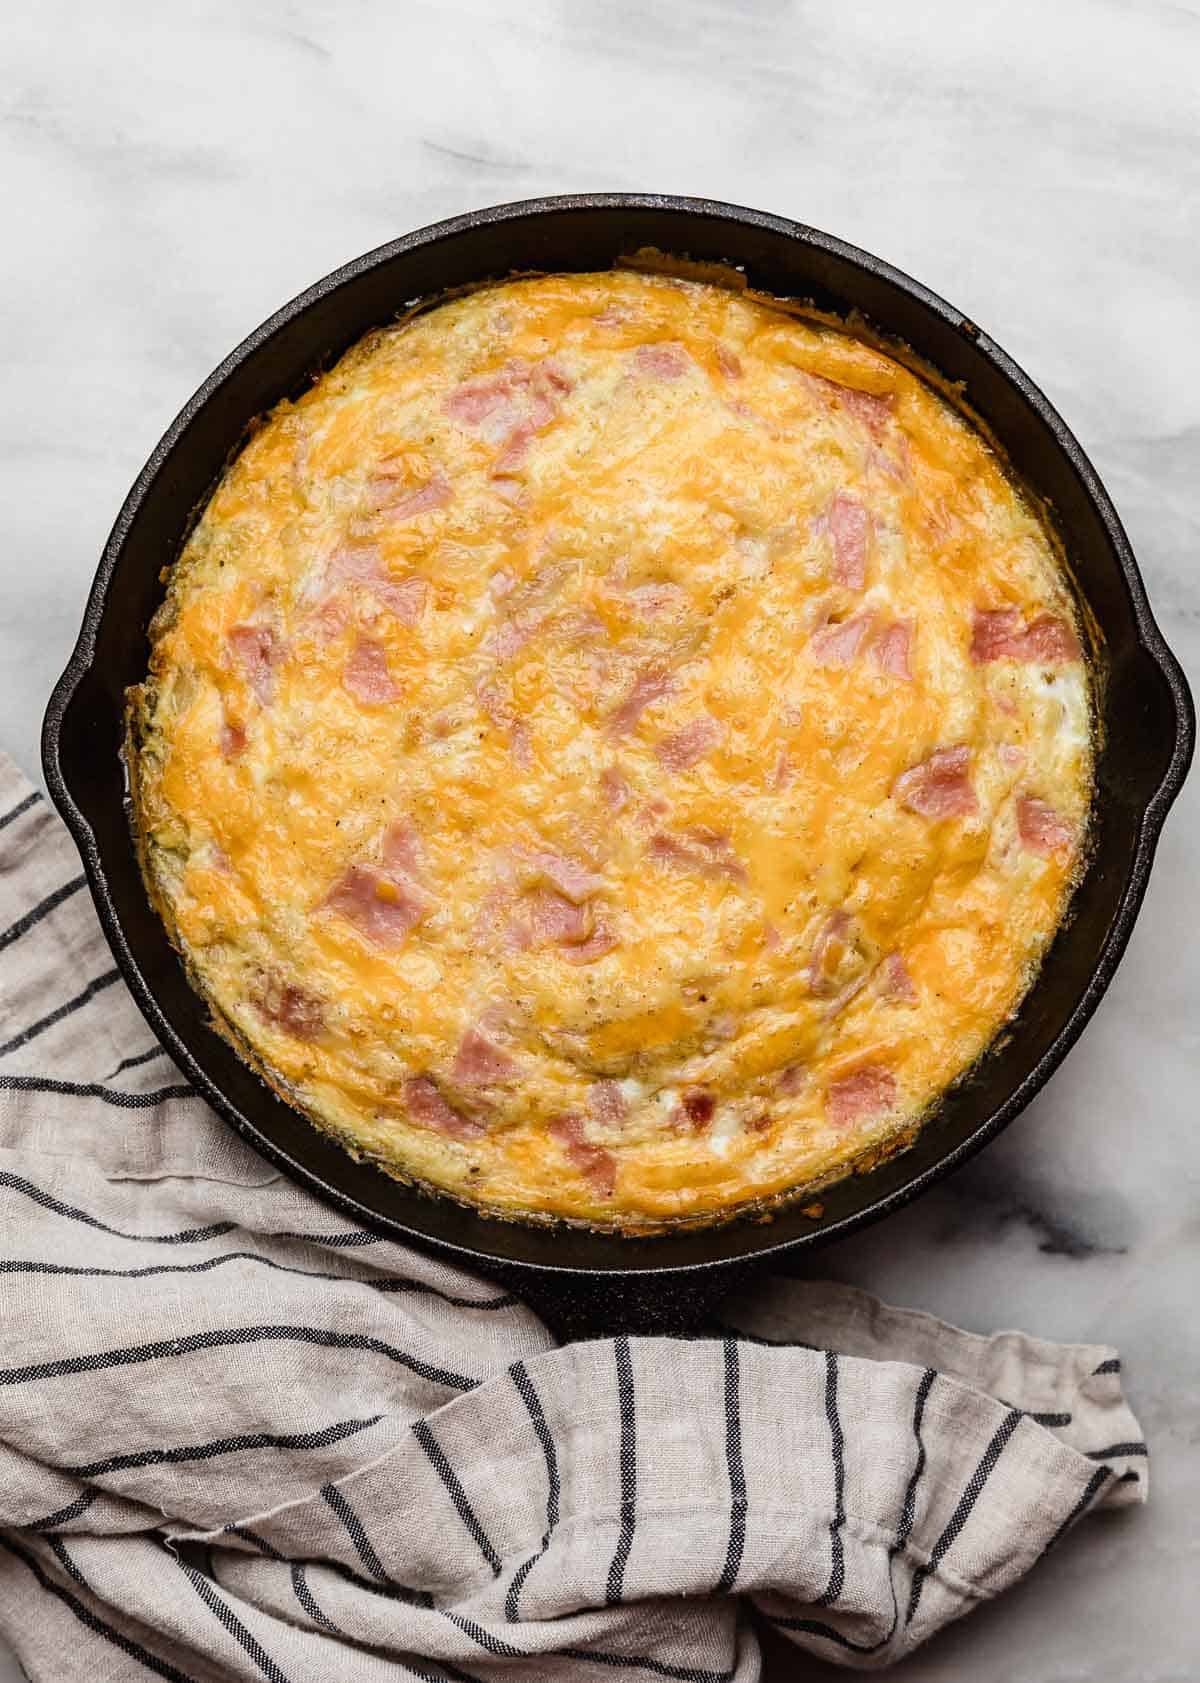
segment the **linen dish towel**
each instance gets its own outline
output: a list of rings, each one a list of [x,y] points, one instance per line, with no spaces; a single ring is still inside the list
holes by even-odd
[[[1054,1345],[1011,1332],[981,1339],[838,1286],[772,1282],[724,1305],[713,1337],[614,1337],[560,1347],[534,1314],[504,1291],[350,1223],[278,1175],[197,1098],[153,1039],[114,969],[65,828],[9,762],[0,761],[0,1625],[34,1683],[80,1678],[383,1683],[383,1679],[749,1683],[761,1674],[758,1644],[745,1602],[801,1647],[847,1667],[881,1668],[1019,1578],[1088,1510],[1146,1500],[1146,1454],[1111,1348]]]

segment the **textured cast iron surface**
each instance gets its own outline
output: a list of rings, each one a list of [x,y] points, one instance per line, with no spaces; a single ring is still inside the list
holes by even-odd
[[[1026,1106],[1075,1041],[1111,979],[1141,903],[1161,825],[1186,772],[1194,743],[1194,713],[1184,677],[1153,620],[1134,558],[1115,511],[1086,456],[1046,398],[990,338],[935,295],[878,259],[806,226],[731,205],[653,195],[592,195],[501,206],[434,225],[382,247],[319,282],[260,327],[207,379],[160,442],[130,493],[104,551],[73,657],[50,698],[42,751],[48,786],[80,850],[97,908],[123,974],[154,1031],[212,1106],[280,1168],[361,1220],[518,1285],[566,1326],[683,1325],[718,1288],[769,1260],[879,1218],[966,1159]],[[521,270],[598,270],[646,246],[691,259],[738,264],[753,287],[843,315],[855,311],[953,382],[1057,520],[1081,591],[1103,636],[1105,666],[1093,857],[1075,904],[1006,1040],[947,1099],[907,1153],[822,1192],[823,1216],[814,1221],[793,1207],[772,1219],[646,1240],[502,1223],[406,1188],[345,1154],[272,1093],[213,1031],[144,893],[127,825],[120,758],[125,688],[145,674],[147,623],[162,594],[159,570],[179,553],[193,517],[252,421],[282,398],[297,395],[350,344],[418,298]]]

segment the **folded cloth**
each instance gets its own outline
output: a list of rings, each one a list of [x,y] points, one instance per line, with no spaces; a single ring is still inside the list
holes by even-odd
[[[1145,1500],[1145,1444],[1122,1394],[1118,1358],[1108,1347],[1055,1345],[1014,1333],[978,1338],[839,1286],[773,1282],[724,1305],[712,1337],[616,1337],[562,1347],[512,1295],[349,1222],[279,1176],[198,1099],[151,1036],[113,966],[66,833],[40,796],[4,761],[0,779],[0,1625],[34,1683],[76,1678],[267,1679],[282,1683],[425,1679],[675,1679],[682,1683],[748,1683],[761,1669],[747,1602],[801,1647],[846,1666],[881,1668],[1019,1578],[1087,1510]]]

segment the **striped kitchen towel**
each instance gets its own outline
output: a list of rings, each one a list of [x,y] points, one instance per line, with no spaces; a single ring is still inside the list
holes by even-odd
[[[618,1337],[560,1347],[536,1316],[506,1292],[349,1223],[278,1175],[195,1097],[147,1029],[115,971],[66,833],[43,799],[5,762],[0,767],[0,1625],[34,1683],[94,1678],[352,1683],[407,1679],[747,1683],[761,1671],[750,1608],[801,1647],[846,1666],[880,1668],[1019,1578],[1088,1510],[1146,1499],[1145,1452],[1111,1348],[1054,1345],[1011,1332],[981,1339],[837,1286],[775,1282],[722,1307],[723,1326],[702,1338]]]

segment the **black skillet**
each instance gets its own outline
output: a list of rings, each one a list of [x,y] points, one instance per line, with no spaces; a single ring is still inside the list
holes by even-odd
[[[619,1326],[676,1327],[695,1321],[717,1292],[752,1271],[884,1216],[966,1160],[1028,1104],[1076,1040],[1115,972],[1143,897],[1159,832],[1194,752],[1195,718],[1186,680],[1151,615],[1141,578],[1119,519],[1089,460],[1043,394],[985,333],[938,297],[879,259],[803,225],[727,204],[654,195],[603,194],[544,199],[464,215],[397,239],[320,281],[251,334],[203,384],[157,446],[128,496],[104,551],[74,654],[50,698],[42,750],[48,787],[81,852],[96,906],[120,968],[152,1028],[208,1103],[282,1170],[355,1218],[517,1287],[566,1330]],[[852,312],[957,387],[1028,486],[1053,512],[1097,637],[1102,729],[1090,865],[1040,975],[1002,1042],[949,1094],[908,1151],[822,1191],[820,1217],[785,1207],[766,1225],[751,1220],[646,1240],[501,1222],[405,1187],[343,1152],[270,1091],[213,1030],[146,898],[130,838],[121,761],[125,689],[145,673],[147,624],[163,593],[159,571],[178,554],[199,508],[255,418],[303,388],[367,330],[390,320],[411,301],[521,271],[596,270],[642,249],[741,268],[751,287],[846,317]]]

